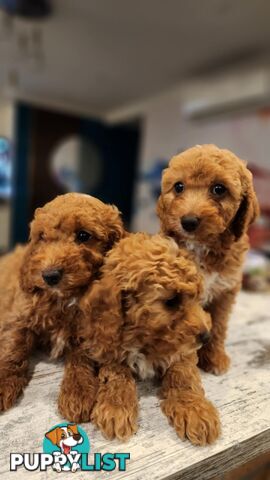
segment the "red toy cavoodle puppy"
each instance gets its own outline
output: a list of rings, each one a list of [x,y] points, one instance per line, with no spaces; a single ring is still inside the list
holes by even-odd
[[[219,416],[216,409],[205,397],[197,364],[197,350],[208,340],[211,320],[209,315],[202,308],[199,301],[202,291],[202,281],[195,264],[186,250],[180,250],[174,240],[157,235],[152,237],[139,232],[121,240],[107,255],[101,271],[102,277],[94,283],[88,294],[82,298],[81,307],[85,316],[86,324],[82,332],[84,340],[79,349],[79,355],[85,354],[87,358],[91,358],[100,367],[99,378],[99,389],[91,418],[109,440],[116,437],[122,440],[129,438],[137,430],[138,402],[134,375],[144,379],[158,375],[162,380],[161,393],[162,397],[161,408],[182,439],[186,437],[194,444],[201,445],[211,443],[218,437],[220,430]]]
[[[41,346],[46,348],[53,360],[66,355],[66,368],[59,398],[59,408],[64,417],[77,421],[88,418],[96,382],[84,381],[91,378],[92,368],[87,359],[72,354],[79,340],[77,331],[80,318],[79,301],[91,282],[95,279],[106,253],[124,234],[122,222],[117,208],[103,203],[97,199],[87,195],[72,193],[58,197],[35,212],[35,218],[31,224],[30,243],[24,247],[17,247],[14,252],[1,258],[0,263],[1,314],[0,325],[0,412],[12,406],[29,381],[29,359],[34,347]],[[81,394],[81,385],[83,381],[85,389]]]
[[[213,327],[211,341],[199,351],[200,361],[200,366],[207,371],[219,374],[226,372],[229,366],[229,360],[224,347],[228,318],[237,293],[240,289],[242,274],[241,267],[249,245],[247,233],[248,227],[256,218],[259,212],[258,202],[253,188],[251,172],[246,168],[245,163],[230,151],[218,148],[214,145],[201,145],[189,149],[171,159],[168,168],[164,170],[162,180],[162,191],[158,202],[157,211],[160,219],[162,232],[174,238],[180,247],[184,247],[192,252],[204,276],[205,289],[203,299],[203,304],[206,310],[211,314]]]

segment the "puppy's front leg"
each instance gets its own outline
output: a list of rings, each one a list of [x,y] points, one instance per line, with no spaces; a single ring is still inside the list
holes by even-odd
[[[91,418],[94,424],[101,430],[105,437],[111,440],[115,438],[122,440],[126,440],[137,431],[138,404],[137,391],[135,381],[129,368],[125,366],[114,364],[116,365],[105,366],[101,368],[99,375],[100,384],[96,402]]]
[[[86,353],[84,353],[78,350],[73,350],[67,357],[65,365],[65,370],[58,400],[58,405],[59,411],[63,417],[72,422],[76,423],[89,421],[91,413],[94,403],[97,391],[98,381],[95,371],[94,366]]]
[[[29,364],[29,358],[34,342],[34,334],[25,327],[20,326],[14,318],[11,323],[6,329],[1,331],[0,366],[0,412],[9,409],[15,402],[29,381],[29,374],[28,370]]]
[[[187,357],[181,362],[173,364],[167,371],[163,379],[161,393],[163,399],[161,403],[161,408],[163,412],[167,417],[181,439],[187,438],[195,445],[204,445],[213,443],[220,434],[220,424],[218,412],[212,403],[205,398],[204,391],[202,387],[198,368],[196,367],[197,355],[193,355]]]
[[[232,309],[238,289],[238,288],[231,291],[225,292],[211,303],[206,309],[211,314],[212,324],[211,339],[208,344],[202,347],[199,352],[199,366],[205,371],[213,373],[217,375],[225,373],[229,369],[230,363],[230,359],[225,350],[225,341],[227,330],[228,319]]]

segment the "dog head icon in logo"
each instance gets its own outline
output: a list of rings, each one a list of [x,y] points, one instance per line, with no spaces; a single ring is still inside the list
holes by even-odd
[[[43,444],[44,453],[50,453],[54,455],[55,459],[53,466],[54,469],[59,472],[64,471],[70,471],[74,472],[81,468],[80,461],[82,453],[89,453],[90,447],[86,432],[80,427],[75,424],[66,423],[57,425],[47,432]]]

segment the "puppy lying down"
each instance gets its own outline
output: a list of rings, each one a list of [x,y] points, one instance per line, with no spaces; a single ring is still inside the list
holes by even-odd
[[[91,367],[88,360],[72,355],[78,342],[78,325],[80,318],[79,300],[97,275],[105,254],[118,239],[123,235],[124,231],[117,208],[103,203],[95,198],[85,195],[73,193],[58,197],[35,212],[35,217],[31,225],[30,241],[26,247],[18,247],[13,253],[0,258],[0,280],[1,302],[0,333],[0,411],[6,410],[12,406],[29,381],[29,357],[35,347],[44,347],[52,359],[66,356],[66,368],[59,398],[59,408],[63,416],[74,421],[88,419],[92,407],[91,400],[96,387],[96,381],[84,383],[85,397],[80,396],[81,384],[86,376],[91,378]]]
[[[197,350],[209,339],[210,317],[201,307],[199,301],[202,294],[202,280],[194,263],[190,260],[188,252],[179,249],[174,240],[157,235],[152,237],[139,232],[121,240],[109,253],[101,270],[102,275],[83,298],[80,305],[85,316],[85,326],[82,333],[84,341],[79,349],[79,356],[84,354],[99,366],[99,387],[95,405],[92,414],[92,420],[102,431],[107,438],[128,439],[137,429],[138,405],[135,377],[146,378],[156,375],[161,378],[161,408],[181,439],[187,437],[194,445],[203,445],[214,442],[220,431],[219,415],[216,409],[205,397],[197,364]],[[94,383],[92,378],[85,378],[86,382]]]

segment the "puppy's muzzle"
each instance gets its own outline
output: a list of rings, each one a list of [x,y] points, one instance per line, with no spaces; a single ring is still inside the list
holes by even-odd
[[[200,220],[198,217],[192,216],[183,216],[181,219],[181,224],[184,230],[188,232],[194,232],[197,228],[199,226]]]
[[[202,344],[203,345],[205,345],[210,341],[211,337],[211,333],[207,331],[203,331],[205,332],[200,333],[197,337],[198,342]]]
[[[42,272],[42,277],[46,284],[50,286],[54,286],[58,284],[60,281],[62,277],[63,273],[63,271],[59,269],[52,269],[50,270],[46,270]]]

